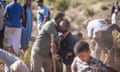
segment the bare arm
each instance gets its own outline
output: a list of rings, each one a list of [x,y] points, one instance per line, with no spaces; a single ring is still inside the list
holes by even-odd
[[[73,64],[71,66],[71,71],[73,72],[77,72],[76,66]]]
[[[23,26],[25,26],[26,23],[25,18],[25,13],[23,11],[21,18]]]
[[[43,21],[43,25],[44,24],[48,21],[48,17],[45,17]]]
[[[120,32],[120,27],[119,26],[115,24],[112,24],[108,26],[108,31],[118,30],[116,31]]]
[[[4,13],[4,23],[7,19],[8,13],[6,10]]]

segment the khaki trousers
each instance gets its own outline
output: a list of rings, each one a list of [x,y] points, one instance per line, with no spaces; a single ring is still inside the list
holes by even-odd
[[[31,70],[32,72],[52,72],[52,63],[51,63],[51,58],[46,56],[42,56],[42,55],[35,54],[31,56]],[[41,68],[43,68],[43,70],[41,71]],[[43,71],[44,70],[44,71]]]

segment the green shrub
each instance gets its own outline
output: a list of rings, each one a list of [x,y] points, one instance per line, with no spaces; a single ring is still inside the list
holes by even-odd
[[[57,10],[62,11],[63,11],[67,10],[70,5],[69,1],[70,2],[69,0],[57,0],[54,4],[54,6]]]
[[[70,3],[73,8],[74,6],[74,8],[80,5],[81,4],[80,0],[71,0],[71,3]]]
[[[104,5],[102,5],[101,8],[103,11],[106,10],[108,10],[108,7]]]
[[[113,32],[114,42],[114,47],[118,54],[119,52],[120,54],[120,34],[116,31]]]
[[[85,8],[84,11],[84,15],[87,16],[94,16],[95,13],[93,9],[87,8]]]

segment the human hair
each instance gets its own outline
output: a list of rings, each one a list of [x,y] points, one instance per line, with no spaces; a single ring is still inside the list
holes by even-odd
[[[12,0],[16,2],[18,1],[16,0]]]
[[[45,1],[43,0],[37,0],[37,2],[39,2],[43,3]]]
[[[69,20],[65,19],[62,20],[63,24],[67,27],[70,27],[70,23]]]
[[[75,54],[82,52],[84,52],[90,50],[89,48],[89,44],[87,42],[83,41],[78,41],[75,46],[74,49]]]
[[[58,13],[54,16],[55,21],[56,20],[61,19],[64,17],[64,14],[60,12]]]

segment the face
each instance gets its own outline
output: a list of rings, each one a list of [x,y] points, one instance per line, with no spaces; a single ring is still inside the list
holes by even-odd
[[[65,26],[64,22],[62,21],[61,20],[59,27],[60,25],[60,29],[62,33],[63,33],[67,32],[69,28]]]
[[[76,55],[79,56],[80,59],[85,62],[88,62],[91,56],[90,55],[90,51],[87,51],[79,53]]]
[[[5,7],[6,5],[6,1],[3,1],[2,3]]]
[[[27,6],[31,6],[31,0],[26,0],[26,4]]]
[[[42,2],[38,2],[38,6],[42,6],[44,4]]]

